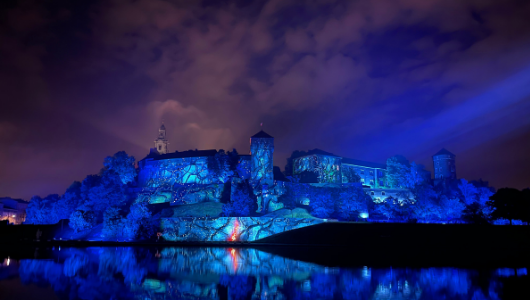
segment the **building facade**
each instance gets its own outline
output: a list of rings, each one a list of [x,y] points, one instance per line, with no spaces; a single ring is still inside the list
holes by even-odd
[[[316,177],[318,183],[349,183],[356,182],[360,177],[360,181],[364,186],[372,188],[388,188],[385,178],[386,170],[386,166],[383,164],[368,162],[342,157],[317,149],[309,151],[307,155],[293,159],[293,175],[302,176],[306,172],[316,173]]]
[[[0,198],[0,220],[6,220],[12,224],[21,224],[25,221],[26,217],[26,209],[29,203],[20,199],[14,199],[5,197],[7,198]]]

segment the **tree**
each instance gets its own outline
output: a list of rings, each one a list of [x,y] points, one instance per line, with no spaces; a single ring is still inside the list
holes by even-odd
[[[396,214],[396,212],[394,208],[393,200],[388,198],[381,202],[375,204],[374,207],[374,213],[385,217],[389,220],[395,218]]]
[[[490,197],[490,202],[487,204],[492,207],[494,210],[492,214],[493,218],[501,218],[510,220],[510,225],[512,225],[512,221],[515,220],[524,218],[524,213],[522,195],[521,191],[511,188],[503,188],[498,190],[495,194]]]
[[[37,195],[32,197],[26,209],[26,218],[25,222],[31,224],[46,224],[42,222],[44,222],[46,218],[46,214],[45,210],[46,204],[44,200],[39,196],[37,196]]]
[[[406,175],[405,187],[409,188],[409,189],[419,185],[423,185],[427,182],[429,178],[428,178],[427,174],[431,174],[426,171],[424,166],[420,164],[415,164],[417,163],[413,162],[410,165],[410,170]]]
[[[311,214],[316,217],[321,218],[328,218],[334,213],[335,209],[335,202],[330,194],[324,190],[319,193],[315,194],[311,197],[309,207],[310,205]]]
[[[386,163],[387,167],[387,173],[386,175],[387,181],[391,187],[396,188],[404,188],[409,187],[408,179],[410,178],[410,168],[411,166],[408,160],[404,157],[400,155],[396,155],[388,158]]]
[[[110,239],[114,238],[120,235],[124,226],[124,221],[122,216],[118,207],[109,207],[104,213],[103,223],[103,227],[102,232],[106,239]]]
[[[129,214],[127,216],[125,223],[124,233],[127,238],[132,240],[141,239],[147,239],[153,237],[156,230],[158,218],[157,217],[153,217],[150,211],[146,202],[138,202],[131,205]]]
[[[26,223],[35,224],[54,224],[58,222],[57,203],[60,199],[59,195],[55,194],[51,194],[43,198],[36,196],[32,197],[28,206],[26,210]]]
[[[97,219],[93,209],[87,206],[83,205],[75,210],[70,217],[69,226],[77,232],[88,230],[94,227],[97,223]]]
[[[465,204],[461,202],[458,198],[449,198],[442,194],[440,201],[440,219],[449,221],[451,220],[460,219],[465,208]]]
[[[81,186],[82,186],[81,182],[75,181],[69,186],[65,192],[61,197],[61,204],[63,207],[61,218],[62,219],[68,218],[74,210],[78,207],[83,204],[83,199],[81,190]]]
[[[438,199],[439,195],[430,185],[423,185],[416,188],[412,190],[414,197],[414,203],[411,208],[413,217],[419,220],[431,220],[440,219],[440,208],[438,203]]]
[[[135,158],[132,156],[128,156],[125,151],[120,151],[111,156],[106,157],[104,161],[104,165],[106,170],[111,170],[115,172],[119,175],[120,179],[123,184],[127,184],[134,181],[136,176],[135,162]]]
[[[477,195],[478,191],[476,187],[471,183],[470,183],[465,179],[460,179],[460,183],[459,181],[458,187],[461,191],[464,202],[466,205],[470,205],[477,201]]]
[[[345,220],[357,220],[360,213],[364,213],[368,212],[368,202],[372,200],[364,191],[361,184],[355,184],[345,189],[340,193],[338,207],[338,211],[341,218]]]
[[[118,174],[111,170],[106,170],[97,178],[88,176],[82,184],[82,190],[86,180],[90,177],[89,185],[85,186],[86,198],[87,196],[86,204],[93,209],[99,219],[107,208],[107,207],[112,206],[121,207],[127,199],[127,186],[123,184]]]
[[[463,212],[463,219],[468,222],[470,223],[477,224],[488,224],[488,222],[489,216],[488,216],[484,214],[482,208],[478,202],[466,206],[465,210]]]

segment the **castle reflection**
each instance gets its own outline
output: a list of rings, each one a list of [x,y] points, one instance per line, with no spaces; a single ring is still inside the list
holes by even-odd
[[[250,248],[217,248],[197,247],[152,249],[124,247],[83,248],[56,249],[48,259],[25,259],[18,261],[10,259],[0,266],[0,281],[6,278],[2,274],[9,272],[11,278],[16,275],[27,288],[51,287],[60,299],[476,299],[500,299],[500,279],[512,276],[526,275],[526,269],[498,269],[485,271],[451,268],[424,268],[420,269],[398,268],[371,268],[367,266],[356,268],[330,268],[310,263],[285,258]],[[12,274],[16,267],[19,274]]]

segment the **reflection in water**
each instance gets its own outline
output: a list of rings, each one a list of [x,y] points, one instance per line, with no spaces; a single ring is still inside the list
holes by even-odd
[[[82,249],[71,248],[55,251],[51,259],[28,259],[17,262],[10,259],[4,262],[0,268],[0,275],[17,266],[19,279],[30,288],[35,286],[51,286],[57,295],[63,299],[296,299],[499,299],[500,279],[512,276],[526,275],[526,269],[500,269],[480,272],[473,270],[450,268],[426,268],[422,269],[392,268],[329,268],[310,263],[289,259],[248,248],[167,248],[160,250],[124,247],[113,248],[103,247]]]

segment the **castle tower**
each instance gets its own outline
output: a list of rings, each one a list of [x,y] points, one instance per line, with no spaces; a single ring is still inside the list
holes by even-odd
[[[168,151],[168,145],[169,143],[166,137],[166,129],[163,123],[159,129],[159,132],[157,140],[153,141],[155,142],[155,148],[158,152],[160,154],[166,154]]]
[[[445,179],[456,179],[456,172],[455,155],[444,148],[443,148],[433,156],[434,171],[435,177],[434,176],[435,182]]]
[[[273,174],[273,162],[274,142],[274,138],[262,130],[250,138],[251,160],[251,180],[258,181],[269,184],[273,184],[272,183],[274,179]]]

